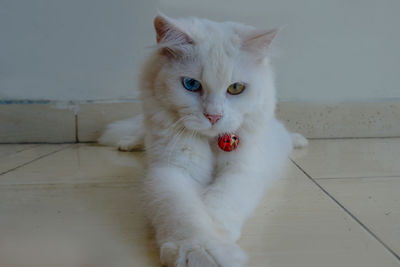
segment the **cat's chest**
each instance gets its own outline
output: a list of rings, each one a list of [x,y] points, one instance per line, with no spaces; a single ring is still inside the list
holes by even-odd
[[[169,157],[168,161],[178,167],[183,169],[193,177],[197,181],[202,184],[207,184],[211,182],[212,178],[212,174],[214,170],[215,160],[215,156],[211,149],[209,144],[207,140],[199,140],[194,139],[190,140],[185,140],[175,145],[175,146]]]
[[[239,149],[228,152],[220,148],[217,139],[213,138],[212,139],[204,140],[187,144],[181,144],[180,147],[176,151],[176,158],[181,165],[180,166],[190,173],[193,178],[203,184],[208,184],[214,181],[216,175],[221,173],[221,171],[229,170],[237,164],[241,154],[244,152]]]
[[[210,147],[214,156],[214,169],[213,171],[214,175],[220,174],[222,172],[230,169],[234,166],[236,165],[239,156],[237,155],[239,154],[241,149],[236,149],[232,151],[224,151],[224,150],[220,148],[218,144],[211,144]]]

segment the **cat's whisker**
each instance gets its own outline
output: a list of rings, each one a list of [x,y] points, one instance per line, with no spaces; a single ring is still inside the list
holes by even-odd
[[[175,150],[176,145],[179,143],[181,137],[185,130],[186,129],[182,127],[178,132],[172,139],[168,144],[164,150],[164,153],[169,152],[167,157],[167,161],[168,163],[170,162],[170,158],[172,154]]]
[[[188,119],[184,116],[177,120],[167,127],[166,131],[169,132],[171,132],[171,135],[174,131],[176,132],[175,136],[181,129],[182,128],[184,128],[180,123],[186,119]],[[149,146],[146,147],[146,150],[150,150],[155,147],[159,148],[159,144],[154,143]],[[164,148],[164,152],[163,152],[164,154],[166,149],[167,151],[168,145]],[[182,127],[180,128],[177,127]]]
[[[175,127],[179,125],[179,123],[185,120],[186,116],[184,116],[180,118],[173,123],[168,127],[168,131],[170,129],[174,129]]]

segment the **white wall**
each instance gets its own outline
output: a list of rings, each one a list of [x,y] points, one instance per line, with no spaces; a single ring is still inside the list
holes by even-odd
[[[148,0],[142,1],[110,0],[0,0],[0,99],[98,100],[135,98],[137,67],[146,53],[145,47],[154,43],[152,19],[158,9],[171,16],[182,16],[195,15],[217,20],[237,20],[263,28],[285,26],[276,40],[274,50],[280,55],[275,58],[279,96],[282,100],[319,101],[367,101],[400,99],[400,14],[400,1],[396,0],[268,0],[201,0]]]

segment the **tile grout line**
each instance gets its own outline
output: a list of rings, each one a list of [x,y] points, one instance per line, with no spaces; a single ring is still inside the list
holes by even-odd
[[[14,154],[17,154],[33,148],[37,148],[36,147],[40,145],[38,144],[33,144],[33,145],[32,147],[24,148],[15,152]],[[7,155],[4,156],[1,156],[0,159],[3,157],[9,156]],[[31,144],[27,144],[28,146]]]
[[[372,236],[385,248],[399,261],[400,261],[400,256],[395,252],[385,243],[374,233],[363,223],[345,207],[336,199],[324,188],[314,179],[298,164],[292,159],[290,157],[290,159],[294,165],[302,171],[310,181],[311,181],[321,190],[335,203],[363,228],[366,231]]]
[[[17,169],[25,166],[31,163],[43,158],[51,155],[61,151],[71,146],[69,144],[68,146],[62,147],[62,148],[48,153],[40,156],[22,164],[8,170],[0,173],[0,176],[8,173]]]
[[[75,142],[78,143],[79,143],[79,134],[78,129],[79,131],[78,126],[78,116],[76,113],[74,118],[75,134]]]

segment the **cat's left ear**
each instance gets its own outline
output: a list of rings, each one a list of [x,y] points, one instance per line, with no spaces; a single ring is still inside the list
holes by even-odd
[[[274,30],[265,31],[257,30],[245,35],[243,40],[242,49],[249,52],[253,53],[255,56],[260,57],[264,57],[266,56],[271,43],[277,34],[279,30],[278,29],[274,29]]]

